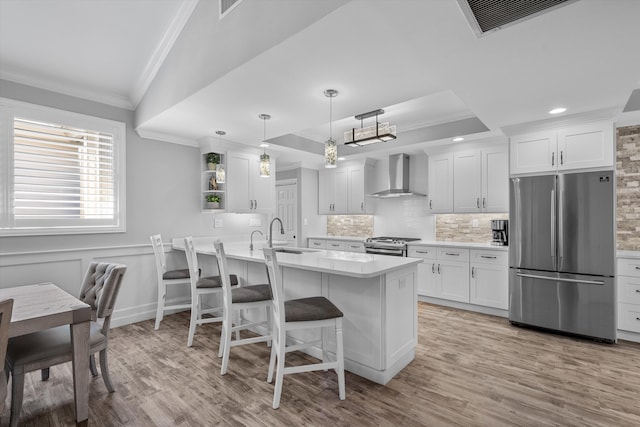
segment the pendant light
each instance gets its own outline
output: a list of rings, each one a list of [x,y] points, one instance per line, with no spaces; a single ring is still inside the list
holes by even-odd
[[[330,101],[330,120],[329,118],[330,135],[329,139],[325,143],[325,168],[336,168],[337,154],[337,145],[335,141],[332,136],[332,99],[338,95],[338,91],[333,89],[328,89],[324,91],[325,97],[329,97]]]
[[[263,153],[260,157],[260,177],[270,177],[270,157],[263,148]],[[263,120],[263,143],[261,146],[265,147],[266,137],[266,120],[270,120],[271,116],[267,114],[260,114],[258,117]]]
[[[219,183],[225,183],[225,173],[224,164],[220,161],[216,166],[216,182]],[[219,147],[221,148],[222,146],[222,142],[221,137],[226,134],[226,132],[221,130],[219,130],[215,132],[219,137]]]

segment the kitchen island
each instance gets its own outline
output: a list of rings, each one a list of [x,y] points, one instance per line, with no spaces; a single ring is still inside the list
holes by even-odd
[[[328,298],[344,313],[343,328],[345,369],[379,384],[385,384],[414,359],[417,340],[417,310],[416,267],[421,261],[417,259],[346,252],[317,250],[302,248],[282,248],[277,257],[282,273],[284,291],[287,299],[291,299],[322,295]],[[266,283],[267,277],[262,248],[258,247],[251,252],[247,244],[225,242],[225,250],[228,260],[230,271],[238,276],[241,285]],[[193,238],[196,251],[202,256],[215,256],[212,238]],[[301,331],[289,334],[292,341],[320,339],[320,331]],[[173,239],[173,249],[184,250],[184,239]],[[334,337],[325,333],[329,351],[335,351]],[[313,356],[320,358],[321,354],[319,347],[311,347],[307,352]],[[252,319],[264,315],[259,310],[245,314]],[[202,263],[210,262],[203,258]]]

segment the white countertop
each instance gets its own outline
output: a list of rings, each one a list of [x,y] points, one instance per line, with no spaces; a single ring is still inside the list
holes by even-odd
[[[476,243],[462,242],[440,241],[435,241],[422,240],[418,241],[410,242],[409,241],[408,246],[429,246],[452,247],[464,248],[479,249],[486,249],[502,251],[508,251],[509,247],[507,246],[496,246],[489,243]]]
[[[616,256],[622,258],[640,258],[640,251],[619,250],[618,250],[616,253]]]
[[[415,258],[397,257],[360,253],[337,251],[330,251],[302,248],[292,248],[290,249],[305,251],[301,254],[295,254],[279,252],[277,256],[278,263],[282,266],[326,273],[348,276],[358,278],[369,278],[382,275],[409,266],[418,264],[423,261]],[[230,258],[254,262],[264,262],[262,247],[254,244],[254,251],[249,250],[248,243],[226,242],[224,240],[226,256]],[[194,237],[194,244],[197,253],[215,255],[213,244],[214,238],[208,237]],[[184,250],[184,243],[182,238],[174,238],[172,241],[173,249]]]
[[[367,238],[367,237],[342,236],[341,236],[309,236],[308,239],[332,240],[348,241],[359,242],[365,242]]]

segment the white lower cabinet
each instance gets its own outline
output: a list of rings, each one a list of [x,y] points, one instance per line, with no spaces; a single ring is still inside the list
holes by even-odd
[[[353,252],[365,253],[365,249],[364,242],[358,241],[339,240],[333,239],[311,238],[308,241],[308,248]]]
[[[508,252],[503,250],[477,249],[437,246],[408,246],[408,257],[422,258],[423,262],[417,267],[417,291],[419,295],[504,310],[508,310]]]
[[[437,267],[436,272],[438,276],[438,297],[454,301],[464,302],[469,303],[469,249],[462,249],[456,248],[444,247],[438,249],[437,258]]]
[[[470,278],[470,303],[485,306],[508,310],[508,252],[487,250],[477,250],[471,249]]]
[[[617,263],[617,270],[618,274],[617,279],[618,317],[618,329],[629,332],[640,333],[640,259],[634,258],[618,258]]]

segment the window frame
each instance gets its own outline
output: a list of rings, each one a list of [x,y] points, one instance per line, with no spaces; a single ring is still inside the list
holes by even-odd
[[[0,165],[2,170],[0,180],[0,237],[19,236],[54,235],[109,233],[126,232],[126,124],[122,122],[39,105],[14,100],[0,97],[0,138],[2,143],[0,149]],[[14,173],[14,117],[40,121],[113,134],[113,162],[115,209],[115,214],[111,223],[104,225],[92,225],[82,224],[83,220],[78,218],[77,224],[61,226],[42,225],[26,227],[17,227],[12,206],[13,195],[15,190]]]

